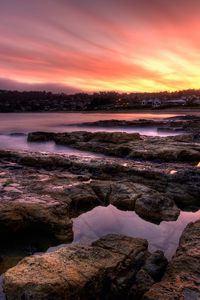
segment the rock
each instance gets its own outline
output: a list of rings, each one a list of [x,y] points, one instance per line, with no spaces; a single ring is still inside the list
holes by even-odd
[[[76,126],[85,127],[85,126],[100,127],[117,127],[131,127],[135,128],[141,127],[148,128],[157,127],[159,131],[160,130],[167,132],[172,132],[179,131],[187,133],[197,133],[199,132],[200,124],[200,117],[195,115],[187,115],[183,116],[177,116],[168,118],[150,119],[143,119],[127,121],[128,120],[99,120],[99,121],[76,124]]]
[[[137,133],[130,134],[123,132],[93,132],[93,133],[81,131],[78,132],[55,133],[37,132],[33,132],[28,135],[28,141],[32,142],[37,141],[53,140],[56,144],[68,145],[77,149],[90,151],[119,157],[127,157],[133,159],[154,160],[169,161],[192,162],[200,162],[200,145],[193,142],[193,135],[176,137],[177,136],[165,137],[153,137],[141,136]]]
[[[90,185],[91,184],[85,183],[82,183],[69,187],[65,189],[65,193],[70,199],[70,209],[75,210],[75,214],[78,211],[84,211],[92,208],[98,205],[100,205],[102,204],[97,197]]]
[[[166,273],[161,281],[161,282],[154,284],[150,290],[143,296],[142,300],[173,300],[177,299],[184,300],[196,300],[200,299],[200,271],[199,273],[200,265],[200,219],[194,223],[190,223],[186,228],[183,233],[180,240],[179,246],[176,253],[169,264]]]
[[[93,122],[87,122],[76,124],[76,126],[85,127],[85,126],[98,127],[148,127],[157,126],[162,124],[162,121],[158,120],[144,119],[135,120],[131,121],[123,120],[111,119],[113,120],[101,120]]]
[[[141,187],[140,185],[129,182],[121,181],[123,182],[117,181],[119,182],[109,181],[104,182],[100,181],[92,181],[91,184],[92,189],[93,189],[97,196],[100,200],[102,204],[107,205],[111,204],[117,207],[118,208],[128,210],[134,210],[135,206],[135,202],[137,198],[141,195]]]
[[[93,181],[91,185],[97,196],[100,200],[103,205],[111,204],[115,206],[120,209],[129,210],[135,210],[135,212],[143,218],[159,223],[163,220],[169,221],[171,220],[175,220],[178,218],[180,211],[175,204],[174,201],[165,195],[154,190],[144,185],[130,182],[122,181],[115,182],[111,181],[103,182]]]
[[[141,299],[142,295],[150,289],[151,287],[155,282],[151,276],[142,268],[136,275],[135,281],[132,285],[129,292],[129,298],[127,299],[133,299],[138,300],[136,299]]]
[[[195,170],[187,170],[187,168],[184,169],[179,171],[172,177],[169,177],[167,186],[166,187],[166,193],[169,197],[175,201],[178,206],[182,209],[198,209],[200,206],[199,196],[200,194],[200,171],[197,167]]]
[[[141,299],[142,295],[150,289],[153,284],[161,279],[166,269],[168,262],[164,255],[162,251],[156,251],[148,257],[145,263],[140,270],[136,275],[135,281],[132,285],[130,289],[129,295],[129,299]]]
[[[180,209],[178,209],[173,200],[168,197],[165,195],[149,189],[149,193],[143,194],[142,193],[141,197],[136,200],[135,207],[135,211],[137,214],[145,219],[153,221],[157,223],[159,223],[163,220],[170,221],[176,220],[178,217],[180,213]]]
[[[10,133],[10,136],[26,136],[26,134],[22,132],[14,132]]]
[[[42,234],[50,237],[56,241],[63,242],[67,242],[71,241],[73,237],[72,228],[72,223],[68,216],[68,210],[63,206],[58,205],[56,201],[52,199],[48,199],[46,203],[42,203],[39,199],[24,198],[20,198],[16,201],[4,201],[0,203],[0,232],[1,238],[6,240],[11,239],[16,239],[23,236],[29,238],[29,234],[35,234],[39,231],[38,236]]]
[[[148,254],[146,241],[141,239],[115,235],[109,235],[95,242],[90,246],[84,246],[74,245],[67,247],[63,247],[56,251],[40,255],[32,256],[24,259],[15,267],[6,272],[4,278],[4,289],[8,300],[29,299],[57,299],[106,299],[115,299],[127,294],[127,288],[131,279],[133,279],[144,263]]]
[[[0,158],[6,160],[6,166],[10,166],[11,161],[21,168],[12,171],[14,175],[17,170],[22,168],[21,172],[26,179],[26,175],[24,169],[33,169],[32,173],[37,173],[37,170],[43,168],[49,172],[52,171],[57,173],[66,170],[78,176],[84,176],[95,179],[95,185],[99,185],[98,189],[105,189],[104,193],[109,192],[111,181],[118,182],[116,187],[115,198],[111,200],[113,204],[120,208],[131,209],[135,206],[135,201],[129,201],[129,196],[131,193],[131,200],[133,194],[131,184],[143,183],[143,187],[149,188],[148,193],[152,190],[157,192],[167,199],[169,198],[175,202],[181,209],[191,209],[198,208],[200,204],[199,200],[200,186],[200,168],[191,166],[189,164],[173,163],[158,163],[131,161],[115,159],[90,159],[82,158],[78,160],[76,157],[71,157],[63,155],[59,155],[35,153],[8,151],[0,150]],[[57,193],[56,201],[60,197],[67,201],[67,196],[64,191],[66,183],[63,186],[63,193]],[[0,180],[0,188],[4,190],[4,186],[9,180],[3,177]],[[39,184],[45,192],[50,193],[49,185]],[[121,195],[125,194],[124,201],[118,201],[118,194],[117,190],[120,191],[120,199],[122,199]],[[31,186],[31,190],[36,189],[38,194],[38,183]],[[54,184],[55,184],[53,179],[51,191],[56,196]],[[94,199],[94,191],[89,190],[92,196]],[[16,189],[23,191],[19,185]],[[124,191],[130,189],[130,193]],[[90,202],[96,205],[98,202]],[[175,171],[171,175],[171,170]],[[76,180],[80,183],[81,179]],[[161,197],[157,194],[157,198]],[[48,191],[44,189],[47,187]]]
[[[162,277],[165,271],[168,264],[168,262],[164,255],[165,254],[161,251],[156,251],[148,257],[143,268],[154,280],[155,281],[159,281]]]
[[[45,142],[53,140],[54,136],[54,133],[46,132],[38,132],[40,131],[33,133],[29,133],[28,136],[27,140],[29,141],[27,142]]]

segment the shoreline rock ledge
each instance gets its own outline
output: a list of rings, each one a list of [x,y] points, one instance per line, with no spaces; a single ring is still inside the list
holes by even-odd
[[[16,300],[20,299],[27,300],[33,299],[42,300],[46,299],[57,300],[72,300],[80,299],[84,300],[95,299],[137,299],[157,281],[160,280],[166,268],[167,261],[162,252],[158,251],[152,254],[148,253],[148,244],[146,240],[119,235],[110,234],[100,239],[89,246],[84,246],[73,244],[61,248],[53,252],[40,255],[31,256],[24,259],[16,266],[5,273],[4,278],[4,291],[8,300]]]
[[[196,222],[188,224],[181,237],[180,241],[179,246],[176,253],[169,264],[165,274],[161,282],[154,284],[148,292],[143,296],[142,300],[200,300],[200,220],[196,221]]]

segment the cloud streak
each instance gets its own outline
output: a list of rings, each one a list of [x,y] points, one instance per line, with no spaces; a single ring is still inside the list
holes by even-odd
[[[199,19],[200,3],[196,0],[142,0],[138,1],[130,0],[97,0],[60,0],[56,1],[50,0],[36,1],[26,0],[6,1],[0,0],[0,76],[10,83],[21,82],[25,89],[29,84],[42,86],[50,83],[49,87],[74,87],[74,90],[83,90],[87,91],[102,90],[150,91],[183,89],[184,88],[198,88],[200,84],[199,68],[200,64],[200,23]]]
[[[50,91],[56,93],[61,93],[63,92],[67,94],[72,94],[82,92],[80,89],[76,89],[76,88],[65,85],[52,83],[38,83],[40,84],[32,83],[26,83],[18,82],[16,81],[3,78],[0,78],[0,90],[8,90],[27,91]]]

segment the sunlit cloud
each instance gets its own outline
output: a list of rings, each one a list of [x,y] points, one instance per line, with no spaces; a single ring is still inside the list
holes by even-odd
[[[55,1],[51,0],[35,1],[26,0],[6,1],[0,0],[0,77],[9,80],[20,82],[24,84],[54,84],[73,87],[77,90],[93,91],[98,90],[145,91],[173,90],[200,87],[200,23],[199,19],[200,3],[196,0],[186,1],[182,0],[143,0],[139,1],[129,0],[117,0],[103,1],[87,0],[83,1],[79,0],[61,0]]]

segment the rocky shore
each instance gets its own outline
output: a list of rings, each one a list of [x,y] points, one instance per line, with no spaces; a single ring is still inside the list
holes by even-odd
[[[188,225],[183,234],[177,251],[169,265],[162,252],[157,251],[151,255],[147,249],[147,242],[141,239],[115,235],[109,235],[95,242],[90,246],[82,246],[76,245],[67,247],[63,247],[51,253],[33,256],[24,259],[15,267],[6,272],[4,278],[4,287],[8,300],[21,299],[95,299],[132,299],[155,300],[164,299],[168,300],[181,299],[192,299],[196,300],[200,298],[199,279],[199,264],[200,254],[199,250],[200,230],[200,221]]]
[[[33,132],[28,134],[28,142],[39,142],[54,141],[56,144],[69,146],[76,149],[94,152],[112,156],[130,159],[135,159],[171,162],[192,162],[195,166],[200,160],[200,136],[197,134],[191,134],[174,136],[164,137],[157,137],[143,136],[137,133],[130,134],[123,132],[95,132],[80,131],[76,132],[57,133],[39,132]]]
[[[200,206],[200,169],[198,165],[200,158],[200,139],[196,129],[183,135],[167,137],[148,137],[137,134],[98,132],[94,133],[84,132],[51,133],[43,132],[29,133],[28,138],[29,142],[50,141],[78,149],[102,153],[111,157],[97,158],[72,156],[18,151],[0,150],[0,230],[2,241],[0,248],[0,274],[4,273],[4,290],[8,300],[29,299],[141,299],[149,300],[167,299],[199,299],[199,284],[200,276],[198,268],[199,264],[200,222],[198,221],[187,226],[181,238],[178,250],[169,264],[161,251],[149,254],[147,241],[138,237],[133,238],[119,235],[108,235],[89,245],[69,244],[73,239],[73,218],[98,206],[106,206],[111,204],[122,210],[135,211],[141,218],[157,224],[163,221],[176,221],[181,210],[198,211]],[[35,253],[45,251],[51,246],[55,246],[63,243],[68,244],[53,252],[30,256]],[[17,264],[25,255],[27,257]],[[18,249],[16,253],[13,249]]]
[[[160,300],[164,299],[169,300],[179,299],[188,300],[195,300],[200,299],[200,268],[199,270],[200,262],[200,219],[194,223],[190,223],[184,231],[182,235],[178,249],[172,260],[169,264],[166,273],[163,278],[160,282],[152,286],[150,290],[144,295],[143,300]]]
[[[83,127],[87,126],[92,127],[102,127],[100,128],[107,127],[125,127],[136,128],[140,127],[147,128],[155,127],[159,130],[164,130],[168,131],[192,133],[199,133],[200,123],[200,117],[195,115],[181,115],[183,116],[178,116],[160,119],[142,119],[130,121],[124,120],[119,120],[115,119],[111,120],[102,120],[94,122],[88,122],[77,124],[78,126]]]

